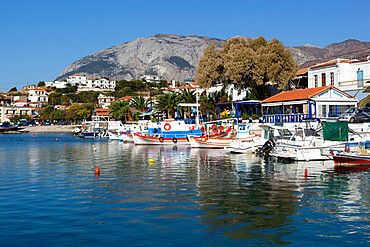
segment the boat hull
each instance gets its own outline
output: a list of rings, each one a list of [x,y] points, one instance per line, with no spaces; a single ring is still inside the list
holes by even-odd
[[[232,141],[233,140],[232,138],[224,137],[211,138],[207,137],[195,137],[190,139],[190,143],[192,148],[196,148],[217,149],[229,149]],[[255,135],[251,136],[240,139],[240,141],[247,142],[251,141],[252,142],[257,139],[260,138],[258,135]]]
[[[366,170],[370,169],[370,156],[368,155],[360,155],[354,154],[348,153],[350,154],[345,153],[337,154],[332,156],[335,164],[335,167],[338,169],[345,168],[357,170]]]
[[[134,135],[133,133],[133,140],[136,146],[137,145],[190,145],[190,143],[188,139],[186,138],[168,138],[156,137],[146,136],[135,133]]]
[[[109,138],[109,133],[102,132],[98,133],[94,132],[83,132],[81,133],[80,133],[79,137],[86,139],[105,138]]]
[[[304,147],[292,145],[278,145],[271,151],[270,156],[277,158],[294,160],[295,161],[313,161],[328,160],[332,158],[328,155],[324,155],[322,149],[324,148],[316,147]]]

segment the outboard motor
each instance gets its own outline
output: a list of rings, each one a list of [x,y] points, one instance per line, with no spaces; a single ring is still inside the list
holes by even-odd
[[[262,155],[265,156],[269,154],[270,152],[274,147],[276,145],[274,141],[273,140],[270,140],[266,141],[264,145],[259,149],[258,154],[262,156]]]

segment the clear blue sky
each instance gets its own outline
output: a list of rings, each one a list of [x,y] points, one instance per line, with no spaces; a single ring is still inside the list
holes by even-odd
[[[251,1],[215,0],[160,1],[136,0],[91,0],[87,1],[73,0],[55,1],[15,0],[13,1],[2,1],[0,8],[0,91],[7,91],[15,85],[20,90],[24,85],[37,83],[41,80],[46,81],[55,79],[68,65],[81,58],[106,48],[141,37],[146,37],[159,33],[172,33],[184,35],[194,35],[207,36],[225,39],[238,35],[253,37],[261,35],[268,39],[277,38],[287,46],[298,46],[308,43],[322,47],[351,38],[370,42],[370,16],[367,12],[370,8],[370,0],[339,1],[325,0],[298,1],[258,0]]]

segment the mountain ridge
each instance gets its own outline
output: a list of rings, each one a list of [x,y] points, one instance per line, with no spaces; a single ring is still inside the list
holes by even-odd
[[[83,74],[90,78],[106,77],[117,80],[128,80],[141,78],[148,74],[154,74],[164,79],[182,81],[188,78],[194,78],[199,58],[203,53],[204,48],[212,44],[221,47],[225,40],[205,36],[193,35],[166,34],[160,33],[147,37],[139,37],[131,41],[122,43],[94,53],[78,60],[71,64],[55,79],[62,80],[73,74]],[[370,42],[363,42],[353,39],[349,39],[341,42],[330,44],[322,48],[314,45],[309,44],[293,47],[286,47],[292,51],[294,60],[299,64],[300,68],[308,67],[318,63],[337,58],[339,56],[356,56],[358,59],[367,57],[370,53]]]

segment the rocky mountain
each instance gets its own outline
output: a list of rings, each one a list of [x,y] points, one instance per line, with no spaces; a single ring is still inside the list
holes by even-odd
[[[107,77],[111,79],[121,80],[122,79],[128,80],[141,78],[146,75],[151,74],[157,75],[164,79],[182,81],[188,78],[194,78],[199,58],[203,53],[204,48],[212,44],[221,47],[225,40],[195,35],[158,34],[146,38],[141,37],[129,42],[125,43],[94,53],[75,62],[69,66],[58,76],[57,80],[61,80],[72,74],[83,74],[90,78],[94,78]],[[339,43],[335,43],[322,48],[308,44],[296,47],[288,47],[293,53],[294,58],[301,68],[307,67],[317,63],[340,57],[343,58],[366,58],[370,53],[370,42],[363,42],[356,40],[350,39]]]
[[[300,68],[304,68],[333,59],[340,58],[345,58],[352,59],[356,58],[359,59],[363,59],[370,55],[370,42],[362,42],[357,40],[351,39],[338,43],[334,43],[322,48],[308,44],[302,46],[294,47],[288,47],[293,53],[293,57],[295,61],[299,64]]]
[[[184,36],[172,34],[158,34],[145,38],[141,37],[129,42],[118,45],[98,52],[81,59],[75,62],[69,66],[59,75],[58,80],[63,79],[70,75],[78,73],[86,75],[90,78],[105,77],[118,80],[124,79],[128,80],[141,78],[147,74],[157,75],[161,78],[169,80],[174,79],[180,81],[194,77],[199,58],[203,51],[208,45],[213,44],[221,47],[224,41],[219,39],[193,35],[189,36]]]

